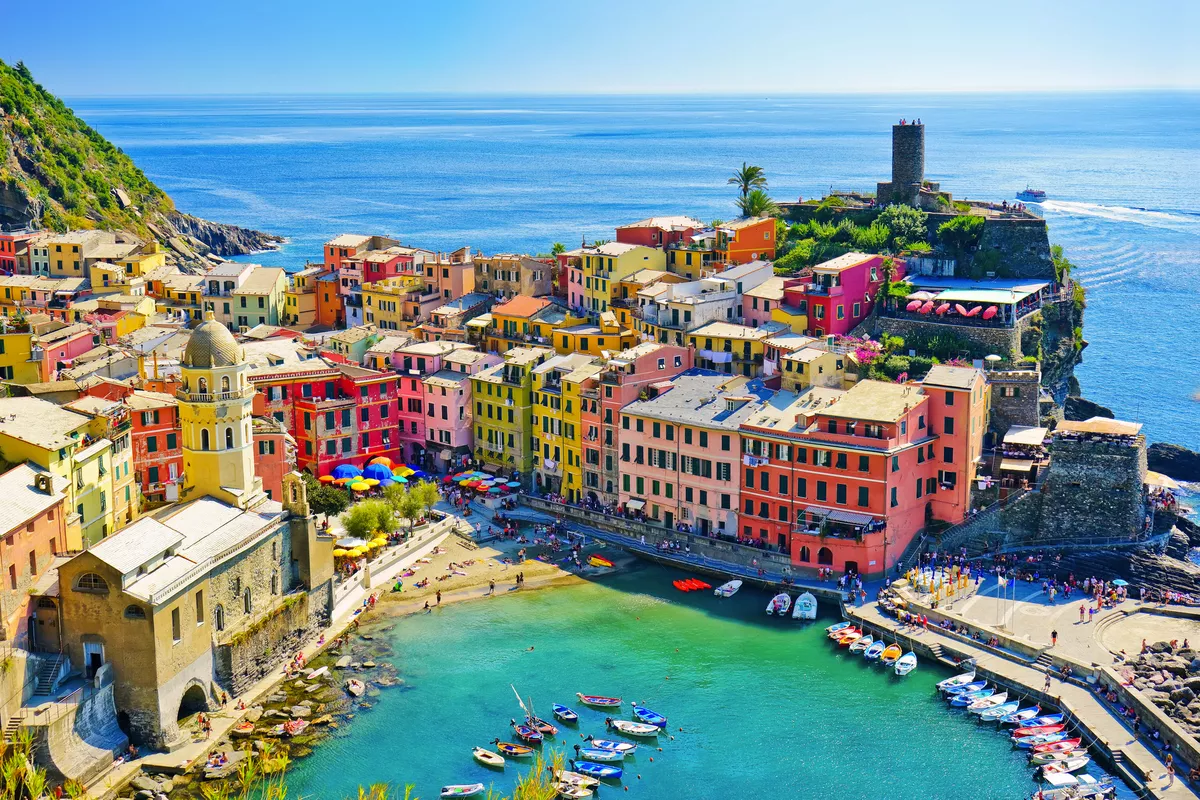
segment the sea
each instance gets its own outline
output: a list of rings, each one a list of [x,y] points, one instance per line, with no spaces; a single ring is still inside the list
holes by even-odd
[[[390,234],[411,245],[447,250],[467,245],[485,252],[547,252],[554,241],[569,245],[613,236],[613,226],[652,215],[690,214],[706,220],[733,218],[735,189],[725,180],[743,161],[763,167],[776,199],[811,198],[835,189],[870,190],[890,173],[890,124],[919,117],[926,126],[926,175],[959,198],[1009,200],[1027,186],[1045,189],[1051,240],[1063,246],[1088,290],[1084,361],[1077,371],[1085,396],[1144,426],[1148,438],[1200,449],[1200,333],[1200,92],[794,96],[296,96],[77,98],[70,103],[80,115],[130,155],[186,212],[283,235],[288,241],[280,251],[255,255],[249,260],[296,269],[321,258],[321,243],[341,232]]]
[[[581,715],[578,725],[564,725],[541,749],[572,755],[585,736],[623,738],[603,733],[606,713],[581,706],[575,693],[615,696],[624,701],[619,718],[629,719],[632,701],[668,716],[667,731],[625,760],[622,780],[602,787],[597,797],[655,800],[779,797],[873,800],[886,797],[932,800],[1017,800],[1037,790],[1025,752],[1014,749],[1005,733],[945,704],[933,685],[951,674],[922,664],[905,679],[833,645],[824,634],[832,615],[809,624],[765,616],[769,593],[747,588],[725,601],[704,590],[685,594],[673,589],[670,582],[687,575],[645,563],[599,581],[456,604],[401,619],[378,618],[361,629],[376,636],[369,646],[387,643],[403,684],[367,698],[371,706],[294,764],[289,773],[289,796],[333,799],[354,796],[360,783],[412,784],[414,797],[434,798],[445,784],[483,783],[505,797],[528,765],[513,758],[502,772],[475,764],[470,750],[496,740],[514,741],[509,721],[521,714],[514,688],[539,716],[550,718],[552,703],[569,705]]]

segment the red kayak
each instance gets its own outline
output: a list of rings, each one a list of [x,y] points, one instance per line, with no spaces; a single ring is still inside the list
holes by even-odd
[[[691,590],[686,581],[681,580],[677,580],[673,582],[673,586],[680,591],[687,592]]]
[[[1035,736],[1045,734],[1052,734],[1065,730],[1066,724],[1053,724],[1048,725],[1018,728],[1011,733],[1012,738],[1020,738],[1028,736]]]
[[[1061,752],[1077,749],[1082,742],[1082,738],[1075,738],[1061,740],[1056,742],[1037,745],[1032,748],[1032,752],[1038,753]]]

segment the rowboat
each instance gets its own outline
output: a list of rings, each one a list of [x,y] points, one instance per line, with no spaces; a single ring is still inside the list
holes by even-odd
[[[881,663],[888,666],[894,665],[902,656],[903,652],[899,645],[893,644],[884,649],[880,657]]]
[[[842,630],[851,626],[850,621],[844,621],[828,626],[826,629],[827,634],[831,634],[837,631]]]
[[[714,589],[714,595],[724,598],[732,597],[741,587],[743,582],[740,580],[731,580]]]
[[[618,751],[601,749],[602,748],[583,748],[575,744],[574,749],[578,759],[596,762],[619,762],[624,760],[626,753]]]
[[[1090,757],[1086,756],[1077,756],[1043,765],[1042,770],[1043,775],[1057,773],[1071,773],[1086,768],[1091,761]]]
[[[1040,712],[1040,706],[1023,708],[1015,712],[1004,715],[999,720],[1002,725],[1018,724],[1025,723],[1037,717]]]
[[[1062,732],[1043,734],[1021,737],[1013,737],[1013,742],[1018,748],[1027,749],[1033,749],[1067,740],[1067,734]],[[1050,751],[1065,749],[1071,749],[1079,744],[1079,739],[1075,743],[1071,748],[1050,748]],[[1047,752],[1047,750],[1036,750],[1036,752]]]
[[[978,691],[987,687],[987,683],[984,679],[967,684],[960,685],[952,688],[946,692],[948,699],[961,695]]]
[[[814,595],[809,592],[804,592],[796,598],[795,604],[792,614],[792,619],[809,620],[815,620],[817,613],[817,601]]]
[[[1042,792],[1046,800],[1061,800],[1066,797],[1075,800],[1092,800],[1096,798],[1108,797],[1112,796],[1111,778],[1106,777],[1099,779],[1089,774],[1085,773],[1074,775],[1067,773],[1052,773],[1043,776],[1043,780],[1056,789]]]
[[[710,584],[697,579],[685,579],[673,581],[674,586],[681,591],[687,592],[707,589],[712,588]]]
[[[602,779],[619,779],[623,773],[623,769],[606,764],[584,761],[577,761],[571,760],[570,763],[573,771],[580,773],[586,776]]]
[[[614,740],[595,739],[589,735],[586,740],[589,742],[591,747],[600,749],[609,750],[630,754],[636,751],[637,745],[632,743]]]
[[[869,648],[874,642],[873,636],[869,635],[860,638],[850,644],[849,648],[850,652],[862,652]]]
[[[988,688],[970,692],[955,695],[950,701],[950,705],[954,707],[964,708],[969,706],[976,701],[989,697],[995,693],[995,688]]]
[[[565,705],[557,704],[553,704],[552,709],[553,715],[562,722],[567,723],[573,723],[578,721],[578,714]]]
[[[936,684],[936,688],[940,691],[946,691],[956,687],[968,684],[974,681],[975,671],[969,671],[941,681]]]
[[[599,785],[599,781],[595,778],[587,776],[581,773],[565,770],[559,770],[555,776],[559,783],[575,786],[587,788],[593,787]]]
[[[476,747],[471,751],[474,759],[485,766],[497,768],[503,768],[506,762],[504,758],[498,754],[480,747]]]
[[[555,787],[558,796],[570,800],[584,800],[592,796],[593,792],[591,788],[563,783],[559,782]]]
[[[635,702],[632,706],[632,714],[637,721],[646,724],[653,725],[660,728],[665,727],[668,719],[664,716],[643,706],[639,706]]]
[[[533,752],[533,748],[525,745],[507,742],[503,742],[496,738],[492,743],[501,754],[511,757],[529,757]]]
[[[659,733],[661,729],[656,725],[633,722],[608,718],[605,724],[611,729],[626,735],[638,737],[656,737]]]
[[[527,716],[525,722],[526,725],[545,735],[556,735],[558,732],[558,728],[549,722],[533,716]]]
[[[1087,750],[1083,749],[1077,749],[1060,752],[1034,753],[1030,757],[1030,763],[1035,766],[1039,766],[1073,758],[1088,756]]]
[[[601,696],[585,695],[581,693],[577,693],[577,697],[583,704],[594,707],[616,707],[621,705],[621,700],[617,698]]]
[[[848,647],[855,643],[863,637],[862,631],[855,631],[848,632],[845,636],[840,637],[837,641],[839,647]]]
[[[1057,724],[1032,726],[1018,728],[1012,732],[1012,736],[1016,738],[1045,734],[1056,733],[1065,729],[1066,725],[1062,723]]]
[[[256,727],[254,723],[247,721],[243,721],[234,726],[234,727],[231,731],[231,736],[241,738],[252,736],[255,733]]]
[[[593,555],[588,558],[588,564],[593,567],[604,568],[612,568],[615,564],[610,560],[598,555]]]
[[[1031,749],[1035,752],[1059,752],[1071,750],[1078,748],[1082,743],[1082,738],[1077,738],[1063,739],[1048,743],[1034,745]],[[1051,734],[1048,736],[1059,736],[1063,734]]]
[[[1059,712],[1058,714],[1039,716],[1022,721],[1020,727],[1030,727],[1059,724],[1064,721],[1065,715]]]
[[[915,653],[909,652],[899,659],[895,664],[894,671],[896,675],[902,677],[910,673],[916,669],[918,663]]]
[[[510,724],[513,728],[517,737],[523,741],[534,743],[540,742],[544,740],[544,735],[539,731],[527,725],[519,724],[514,720],[510,720]]]
[[[875,641],[864,653],[864,658],[871,661],[879,659],[886,646],[886,644],[882,641]]]
[[[1002,692],[986,698],[982,698],[974,702],[967,706],[968,713],[973,713],[978,714],[988,709],[1004,703],[1007,700],[1008,692]]]
[[[1011,701],[991,707],[980,713],[980,720],[989,722],[997,720],[1001,717],[1016,710],[1019,706],[1019,701]]]
[[[832,640],[836,641],[847,635],[860,632],[858,628],[852,625],[842,628],[837,628],[827,633],[827,637]]]
[[[440,793],[440,797],[447,798],[472,797],[483,793],[485,789],[484,784],[480,783],[474,784],[450,785],[442,787]]]
[[[769,615],[785,616],[791,605],[791,597],[786,593],[781,593],[773,597],[766,607],[766,613]]]

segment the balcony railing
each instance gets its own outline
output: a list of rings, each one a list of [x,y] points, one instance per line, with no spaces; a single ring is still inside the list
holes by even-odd
[[[193,402],[229,402],[244,399],[251,399],[257,391],[252,388],[226,392],[208,393],[176,391],[177,399]]]

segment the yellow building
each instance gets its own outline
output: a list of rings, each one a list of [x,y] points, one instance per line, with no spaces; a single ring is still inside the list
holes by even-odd
[[[202,318],[203,276],[180,273],[173,273],[161,277],[162,292],[158,296],[159,302],[157,306],[160,312],[184,315],[190,319],[198,320]]]
[[[808,329],[808,315],[795,307],[783,304],[779,304],[770,309],[770,318],[772,322],[776,322],[786,326],[790,330],[796,333],[802,333]]]
[[[540,491],[569,495],[572,489],[577,494],[581,484],[581,477],[576,477],[572,487],[567,481],[567,460],[572,449],[568,442],[574,442],[575,466],[578,467],[578,457],[581,449],[579,423],[578,384],[574,386],[574,398],[565,396],[562,378],[593,362],[593,358],[585,354],[555,355],[533,369],[533,399],[532,426],[536,452],[533,458],[534,484]],[[576,476],[581,475],[581,470],[575,469]]]
[[[423,292],[425,287],[425,280],[419,275],[404,275],[385,279],[371,283],[364,283],[361,287],[364,322],[375,326],[382,330],[406,330],[417,321],[416,316],[406,309],[405,302],[412,292]]]
[[[682,283],[689,280],[682,275],[667,271],[652,269],[645,269],[637,271],[616,283],[613,299],[610,305],[619,325],[628,328],[637,328],[638,293],[649,287],[660,283],[665,285]]]
[[[92,418],[33,397],[0,398],[0,454],[10,463],[29,461],[68,480],[66,532],[66,550],[77,550],[101,540],[115,530],[112,465],[113,441],[106,437],[94,438]],[[114,430],[113,435],[127,434]]]
[[[582,353],[598,357],[604,351],[619,352],[635,345],[640,341],[640,336],[634,330],[617,325],[616,316],[613,312],[606,312],[600,315],[599,324],[581,324],[554,328],[551,335],[555,349],[561,354]]]
[[[778,332],[773,325],[755,328],[726,322],[712,322],[688,333],[688,343],[696,349],[696,366],[736,375],[755,377],[762,375],[765,348],[764,340]]]
[[[322,274],[321,267],[309,267],[291,276],[291,281],[284,295],[284,307],[281,316],[281,324],[301,328],[308,328],[316,323],[316,281],[318,276]]]
[[[813,386],[841,389],[846,388],[845,372],[847,356],[813,347],[805,347],[796,351],[783,355],[780,362],[781,388],[785,391],[799,393]]]
[[[0,331],[0,381],[21,384],[37,383],[42,380],[42,363],[40,358],[35,359],[33,355],[33,342],[35,334],[27,327],[23,332],[8,332],[8,326],[1,326]]]
[[[591,413],[599,413],[595,407],[597,399],[587,397],[586,389],[590,387],[594,390],[598,376],[604,369],[604,365],[597,360],[592,360],[578,367],[561,378],[563,406],[563,444],[565,456],[563,470],[564,493],[570,501],[577,502],[582,498],[584,490],[583,465],[583,441],[585,433],[582,417],[587,402],[592,404]],[[592,469],[598,469],[597,463]]]
[[[123,268],[125,276],[132,277],[143,277],[155,270],[166,266],[166,253],[154,239],[133,251],[116,262]]]
[[[615,242],[609,242],[604,244],[580,249],[571,254],[578,259],[578,268],[572,268],[575,280],[582,279],[582,306],[589,314],[597,314],[608,311],[617,297],[617,288],[620,283],[641,270],[664,270],[666,266],[666,254],[661,250],[644,246]]]
[[[476,458],[494,470],[515,471],[523,482],[529,481],[533,462],[533,448],[537,443],[532,431],[533,391],[533,370],[547,359],[554,356],[554,350],[542,347],[515,347],[504,353],[504,362],[472,376],[474,411],[474,445]]]
[[[505,353],[509,348],[531,345],[552,345],[553,333],[556,329],[585,322],[583,317],[567,312],[559,305],[546,298],[519,296],[492,308],[490,315],[491,325],[486,334],[485,349],[498,353]]]
[[[704,272],[711,271],[721,266],[721,260],[715,249],[712,238],[706,241],[685,245],[671,247],[666,253],[667,269],[689,281],[701,279]]]
[[[111,500],[111,519],[109,533],[115,532],[132,522],[138,515],[140,507],[139,489],[135,481],[133,464],[130,409],[124,402],[91,396],[84,396],[64,405],[65,409],[86,415],[91,419],[87,429],[89,436],[95,441],[110,440],[108,464],[97,468],[100,479],[108,478],[108,496]]]

